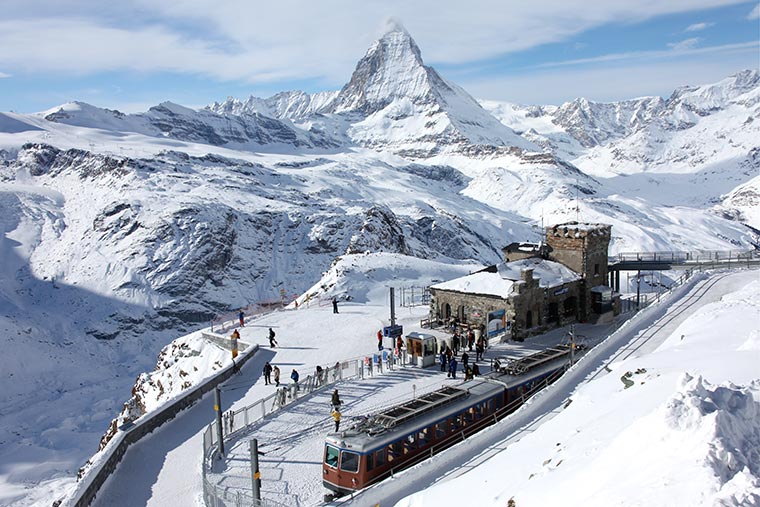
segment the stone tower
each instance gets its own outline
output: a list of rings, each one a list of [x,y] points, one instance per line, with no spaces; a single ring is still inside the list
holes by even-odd
[[[550,250],[550,259],[561,263],[580,274],[584,283],[583,292],[585,296],[581,298],[579,311],[581,319],[586,319],[591,305],[591,289],[598,286],[606,286],[608,278],[608,251],[611,234],[611,225],[571,222],[566,223],[547,227],[546,232],[546,242]]]

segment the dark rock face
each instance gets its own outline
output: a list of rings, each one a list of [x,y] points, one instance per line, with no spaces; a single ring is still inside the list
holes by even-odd
[[[352,237],[346,250],[346,254],[351,254],[367,252],[390,252],[408,255],[410,251],[406,244],[403,230],[395,214],[385,206],[375,206],[365,211],[365,218],[359,230]]]

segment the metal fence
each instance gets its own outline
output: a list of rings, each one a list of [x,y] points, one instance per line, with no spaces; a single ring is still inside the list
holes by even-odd
[[[753,250],[740,250],[718,251],[703,250],[689,251],[651,252],[622,252],[608,258],[610,262],[638,261],[667,262],[682,264],[719,262],[724,263],[747,261],[760,258],[760,251],[755,249]]]
[[[321,376],[310,375],[296,383],[283,384],[271,395],[245,407],[224,413],[222,420],[222,434],[223,441],[242,435],[253,425],[268,416],[314,393],[344,380],[364,379],[407,364],[407,356],[404,350],[400,356],[386,351],[337,362],[334,366],[325,368]],[[207,476],[211,464],[216,457],[219,445],[217,421],[213,420],[203,432],[203,459],[202,468],[204,504],[208,507],[278,507],[282,504],[263,499],[256,504],[251,494],[244,490],[225,488],[211,482]]]
[[[677,279],[672,281],[672,283],[663,290],[655,293],[644,293],[637,296],[633,295],[621,298],[621,313],[627,313],[633,311],[637,311],[657,302],[666,295],[671,293],[673,289],[682,285],[692,276],[694,269],[688,269]]]

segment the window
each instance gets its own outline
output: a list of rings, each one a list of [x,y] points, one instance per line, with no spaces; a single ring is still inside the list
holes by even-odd
[[[416,434],[414,433],[407,436],[404,441],[404,454],[411,452],[417,448]]]
[[[335,447],[330,445],[326,445],[325,450],[325,463],[329,466],[333,467],[337,469],[338,463],[339,450]]]
[[[448,420],[451,422],[451,429],[452,433],[457,432],[461,427],[461,422],[460,415],[457,415]]]
[[[382,449],[375,452],[375,465],[376,467],[380,467],[386,463],[386,449]]]
[[[387,451],[387,461],[392,462],[401,456],[403,445],[401,442],[394,442],[388,446]]]
[[[366,469],[367,471],[371,471],[374,467],[374,453],[370,453],[366,455]]]
[[[599,275],[599,265],[600,264],[596,263],[594,265],[594,274],[595,276]]]
[[[417,438],[418,440],[418,446],[423,447],[427,445],[430,439],[429,440],[429,436],[431,433],[431,428],[424,428],[418,432]]]
[[[341,459],[340,470],[348,472],[357,472],[359,464],[359,455],[356,453],[345,451],[341,452]]]
[[[437,440],[440,440],[444,438],[446,434],[447,427],[448,421],[443,421],[441,422],[436,424],[435,427],[435,435]]]

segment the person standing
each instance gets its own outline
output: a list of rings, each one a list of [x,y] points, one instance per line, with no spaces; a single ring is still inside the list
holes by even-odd
[[[467,337],[468,341],[468,345],[469,351],[472,351],[475,343],[475,335],[472,329],[468,333]]]
[[[244,325],[244,313],[242,309],[241,309],[238,314],[239,322],[240,326],[243,327]]]
[[[295,368],[293,369],[291,374],[291,378],[294,384],[294,388],[296,392],[299,390],[298,382],[299,380],[299,375]]]
[[[460,337],[459,332],[455,332],[452,338],[452,346],[454,355],[457,355],[459,350],[460,342]]]
[[[263,369],[263,373],[265,381],[265,385],[270,385],[271,383],[271,379],[270,379],[272,371],[272,367],[270,363],[266,362]]]
[[[332,416],[335,422],[335,432],[338,432],[339,430],[341,415],[340,411],[336,409],[332,411]]]
[[[378,330],[377,334],[378,344],[378,351],[382,351],[383,349],[383,345],[382,338],[383,338],[382,334],[382,330]]]
[[[452,357],[449,362],[449,371],[448,376],[454,379],[456,378],[457,363],[456,358]]]
[[[280,369],[275,365],[273,369],[274,379],[276,387],[279,387],[280,381]]]
[[[476,346],[476,361],[479,360],[483,360],[483,357],[485,346],[484,340],[482,336],[478,339]]]
[[[465,368],[468,366],[469,356],[466,351],[463,350],[462,358],[461,358],[463,365]]]
[[[335,314],[339,313],[338,308],[338,302],[336,297],[334,295],[332,299],[333,313]]]
[[[336,388],[332,394],[331,400],[331,404],[334,411],[335,411],[339,410],[342,403],[342,400],[340,400],[338,391]]]
[[[442,348],[440,354],[439,353],[440,367],[440,371],[442,372],[446,371],[446,361],[447,357],[446,354],[445,349]]]
[[[269,329],[269,333],[268,337],[270,344],[270,348],[275,348],[278,343],[275,339],[275,333],[271,327]]]

